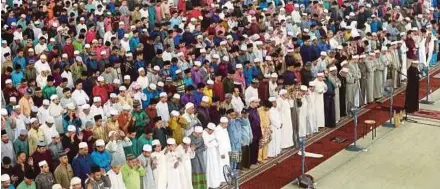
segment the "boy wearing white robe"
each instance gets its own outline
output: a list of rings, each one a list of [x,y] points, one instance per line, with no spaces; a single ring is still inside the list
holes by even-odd
[[[161,117],[165,124],[168,124],[168,121],[170,117],[170,112],[168,108],[167,97],[167,93],[165,92],[161,92],[160,95],[160,100],[156,105],[157,116]]]
[[[313,81],[315,84],[315,91],[314,89],[315,95],[315,107],[314,105],[316,116],[316,123],[318,128],[326,127],[325,126],[325,116],[324,103],[324,99],[323,95],[327,90],[327,86],[323,80],[324,78],[324,72],[323,74],[322,72],[317,74],[317,78]]]
[[[101,115],[103,119],[104,120],[108,119],[107,118],[104,113],[103,106],[102,108],[101,102],[101,98],[99,97],[94,97],[93,100],[93,105],[92,105],[90,110],[94,117],[96,115]]]
[[[177,148],[176,142],[174,138],[168,138],[167,141],[167,146],[164,153],[165,153],[167,164],[167,188],[170,189],[183,189],[181,184],[179,166],[181,166],[181,159],[180,155],[176,150],[176,146]]]
[[[308,107],[307,108],[307,134],[313,134],[317,132],[318,132],[317,122],[316,120],[315,104],[315,98],[316,94],[314,90],[315,90],[315,84],[312,80],[310,83],[309,81],[309,86],[308,95],[306,95],[307,103]]]
[[[206,165],[207,163],[206,172],[207,184],[208,188],[218,188],[223,180],[223,173],[221,165],[221,161],[219,153],[219,144],[215,136],[214,132],[216,128],[215,124],[213,123],[208,123],[207,127],[209,128],[203,132],[202,137],[204,141],[206,148],[207,148],[206,153]]]
[[[305,137],[310,134],[312,134],[308,132],[308,126],[307,128],[308,122],[307,124],[308,110],[308,102],[307,98],[308,89],[306,85],[301,85],[300,88],[301,104],[299,108],[298,115],[298,121],[299,125],[298,132],[299,137]]]
[[[269,145],[268,153],[268,157],[274,157],[278,156],[281,152],[281,131],[282,125],[281,118],[281,114],[277,108],[277,103],[276,98],[272,96],[272,97],[269,98],[269,100],[272,104],[272,106],[269,111],[269,115],[270,125],[272,129],[272,139]]]
[[[49,98],[51,99],[51,104],[50,104],[48,109],[50,114],[55,120],[55,125],[56,129],[59,134],[64,134],[63,120],[62,118],[64,109],[61,107],[59,99],[57,95],[53,95]]]
[[[50,112],[49,112],[48,108],[50,104],[50,103],[48,99],[44,99],[42,104],[44,105],[38,108],[38,110],[37,117],[40,123],[40,124],[44,124],[49,116],[50,116]]]
[[[156,189],[156,183],[154,179],[152,168],[152,157],[151,159],[152,151],[152,146],[148,144],[146,144],[143,146],[143,150],[142,154],[139,155],[137,159],[140,161],[141,166],[145,168],[145,175],[141,177],[141,188],[144,189]]]
[[[152,163],[153,173],[156,184],[157,189],[166,189],[167,187],[167,160],[165,154],[164,155],[165,150],[161,151],[161,145],[159,140],[156,139],[152,141],[152,143],[154,151],[151,156],[153,158]]]
[[[119,132],[115,131],[110,131],[108,135],[110,139],[105,148],[112,156],[112,164],[120,164],[122,165],[125,161],[126,163],[126,157],[124,151],[124,147],[128,147],[132,145],[132,143],[130,139],[126,136],[125,136],[124,132],[120,131]],[[124,138],[121,140],[122,136]]]
[[[112,164],[111,167],[111,168],[107,173],[108,177],[111,182],[111,186],[110,189],[126,189],[125,183],[124,183],[123,179],[122,174],[120,171],[121,166],[116,164]]]
[[[58,135],[58,133],[54,125],[54,118],[52,116],[48,116],[50,117],[46,118],[46,122],[40,126],[40,128],[43,132],[45,137],[45,139],[47,143],[51,143],[52,141],[52,136]]]
[[[179,167],[180,182],[182,186],[183,189],[193,189],[192,180],[192,172],[191,159],[195,158],[194,146],[191,145],[191,140],[188,136],[183,138],[183,143],[179,145],[176,149],[176,152],[180,154],[179,155],[181,159],[181,164]]]
[[[293,131],[291,113],[291,106],[289,102],[289,100],[287,96],[287,90],[283,89],[279,91],[279,96],[277,100],[277,108],[280,113],[281,117],[281,123],[286,127],[281,127],[281,148],[288,148],[293,146],[294,145],[293,138]]]
[[[229,136],[227,128],[228,124],[228,118],[224,117],[221,117],[220,122],[220,123],[216,128],[214,133],[216,137],[219,144],[219,152],[221,160],[221,168],[222,168],[226,165],[230,166],[230,161],[229,154],[231,151],[231,145]]]

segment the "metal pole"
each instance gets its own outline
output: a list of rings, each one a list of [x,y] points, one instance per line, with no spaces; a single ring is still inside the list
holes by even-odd
[[[302,156],[302,165],[301,167],[302,175],[306,174],[305,173],[305,137],[300,137],[300,141]]]
[[[430,69],[429,63],[428,65],[427,69],[428,67],[427,80],[427,92],[426,99],[421,101],[420,102],[420,103],[425,104],[432,104],[435,102],[429,101],[429,96],[431,91],[430,90],[430,77],[429,73]]]
[[[356,144],[357,138],[357,134],[358,120],[358,110],[360,110],[356,107],[354,107],[350,110],[353,112],[354,118],[354,143],[346,148],[346,150],[351,151],[357,152],[362,151],[367,151],[367,149]]]
[[[394,128],[395,126],[393,122],[393,97],[394,89],[391,85],[390,103],[389,114],[389,121],[388,123],[384,123],[383,126],[385,127],[389,127]]]

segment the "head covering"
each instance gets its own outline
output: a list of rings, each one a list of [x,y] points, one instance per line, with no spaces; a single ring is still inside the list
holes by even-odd
[[[197,133],[202,133],[203,131],[203,127],[199,126],[197,126],[194,128],[194,132]]]
[[[215,130],[216,126],[214,123],[208,123],[207,128],[211,130]]]
[[[152,146],[148,144],[145,144],[143,147],[143,151],[148,152],[152,152]]]

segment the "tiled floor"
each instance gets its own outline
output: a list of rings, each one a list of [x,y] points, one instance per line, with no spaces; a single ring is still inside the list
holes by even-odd
[[[381,127],[377,130],[377,138],[373,141],[371,138],[371,133],[363,139],[358,140],[358,144],[368,149],[368,152],[351,152],[344,150],[335,155],[317,167],[307,173],[315,176],[316,186],[319,189],[436,189],[440,188],[439,182],[440,180],[440,120],[429,120],[421,118],[412,118],[420,123],[413,123],[407,122],[403,123],[401,127],[396,129]],[[433,105],[421,105],[422,109],[440,110],[440,90],[436,90],[431,96],[431,100],[437,102]],[[290,184],[283,188],[288,189],[298,188],[297,186]]]

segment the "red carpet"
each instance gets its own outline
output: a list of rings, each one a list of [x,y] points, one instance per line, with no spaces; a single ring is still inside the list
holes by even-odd
[[[435,119],[440,120],[440,111],[436,111],[430,110],[420,109],[419,111],[412,114],[412,115],[426,118]]]
[[[288,184],[301,174],[301,157],[297,155],[294,155],[274,166],[244,183],[239,187],[242,189],[278,189]],[[306,158],[306,171],[310,170],[342,150],[353,142],[354,123],[352,121],[338,128],[333,132],[307,147],[305,151],[314,153],[323,154],[324,158],[319,159],[311,158]],[[388,110],[383,106],[387,106],[390,101],[387,101],[382,104],[371,104],[366,107],[370,110],[358,118],[359,127],[358,132],[358,136],[361,137],[363,129],[363,122],[368,119],[372,119],[381,124],[385,123],[388,119]],[[405,93],[403,92],[393,97],[395,107],[403,107],[405,102]],[[431,85],[432,91],[440,87],[440,79],[434,79],[432,76],[440,72],[439,70],[431,74]],[[420,99],[426,95],[426,79],[420,81]],[[343,143],[335,143],[330,140],[335,137],[339,137],[347,139],[347,141]]]

